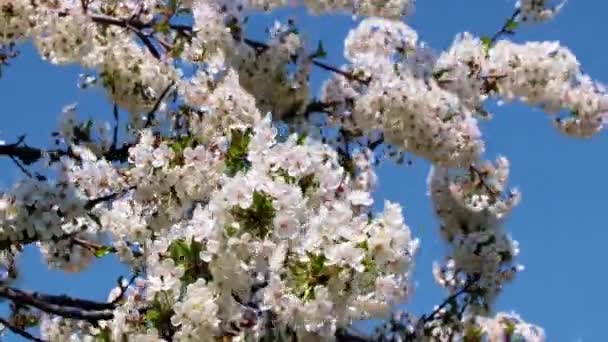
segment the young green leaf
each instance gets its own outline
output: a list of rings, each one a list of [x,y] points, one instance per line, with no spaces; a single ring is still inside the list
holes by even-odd
[[[505,28],[508,32],[512,32],[516,30],[517,28],[519,23],[515,20],[514,19],[510,19],[506,22],[505,27]]]
[[[327,53],[324,48],[321,40],[319,40],[318,45],[316,50],[311,56],[311,58],[323,58],[327,57]]]
[[[490,37],[486,36],[485,36],[481,38],[482,47],[484,51],[485,54],[488,54],[492,44],[492,40]]]
[[[108,246],[103,246],[99,248],[98,248],[94,251],[94,255],[98,258],[101,258],[108,254],[112,251],[112,248]]]

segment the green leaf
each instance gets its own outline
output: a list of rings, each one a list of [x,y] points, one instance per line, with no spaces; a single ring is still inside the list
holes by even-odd
[[[321,40],[319,40],[318,45],[316,50],[311,56],[311,58],[323,58],[327,57],[327,53],[324,48]]]
[[[199,143],[195,136],[191,135],[187,135],[177,139],[170,143],[169,146],[174,152],[174,157],[171,164],[173,166],[179,165],[183,165],[184,161],[184,153],[185,149],[189,147],[192,148],[196,148],[199,144]]]
[[[452,70],[449,68],[442,68],[433,72],[433,78],[435,78],[437,80],[441,79],[444,75],[450,71]]]
[[[492,44],[492,40],[491,38],[487,36],[483,36],[481,39],[483,49],[485,54],[488,54]]]
[[[505,325],[505,334],[509,336],[513,335],[516,329],[516,327],[512,322],[508,320],[504,320],[503,322]]]
[[[250,129],[243,131],[234,129],[231,133],[231,141],[227,153],[225,162],[227,169],[227,173],[230,177],[236,175],[239,171],[243,171],[249,169],[249,161],[247,160],[248,148],[251,137],[251,131]]]
[[[316,189],[320,186],[319,182],[315,179],[314,174],[310,174],[303,177],[299,180],[298,185],[300,186],[303,196],[304,196],[308,195],[310,191],[314,191]]]
[[[370,250],[369,249],[367,240],[366,240],[364,241],[363,241],[357,244],[356,247],[362,249],[366,251]]]
[[[276,210],[273,206],[272,199],[269,195],[261,191],[255,191],[253,194],[253,200],[251,206],[246,209],[236,206],[230,211],[232,215],[241,226],[243,230],[249,232],[254,236],[260,238],[266,238],[271,231],[273,225],[273,221],[276,214]]]
[[[171,31],[169,22],[166,20],[165,20],[158,22],[154,27],[155,31],[159,33],[167,34]]]
[[[155,308],[153,309],[148,309],[145,316],[148,321],[152,322],[152,324],[156,326],[158,324],[156,323],[160,321],[162,315],[161,314],[160,310],[159,310]]]
[[[112,342],[110,329],[106,328],[104,328],[100,330],[99,334],[95,335],[95,341],[98,342]]]
[[[298,136],[296,144],[299,145],[304,145],[304,144],[306,140],[307,136],[306,134],[302,134]]]
[[[281,177],[287,184],[293,184],[296,182],[296,178],[292,176],[290,176],[287,170],[280,168],[275,173],[277,177]]]
[[[509,19],[505,24],[505,27],[507,31],[512,32],[516,30],[519,24],[517,21],[513,19]]]
[[[170,52],[172,57],[175,58],[179,58],[183,52],[185,48],[185,40],[183,39],[179,39],[173,46],[173,47]]]
[[[463,341],[466,342],[481,342],[483,337],[483,331],[480,327],[473,325],[469,325],[466,329]]]
[[[180,265],[185,264],[188,260],[190,256],[190,248],[187,243],[183,240],[176,240],[171,243],[169,248],[170,256],[174,261],[176,265]]]
[[[94,251],[94,255],[98,258],[102,258],[103,257],[111,252],[112,252],[112,248],[108,246],[103,246]]]
[[[225,227],[225,232],[227,237],[232,237],[236,236],[236,235],[238,231],[235,227],[228,225],[226,226]]]

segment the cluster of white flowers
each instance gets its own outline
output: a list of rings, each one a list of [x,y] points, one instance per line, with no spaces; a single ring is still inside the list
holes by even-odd
[[[60,183],[56,184],[51,184],[47,182],[32,180],[26,180],[16,185],[10,192],[2,194],[0,198],[0,237],[0,241],[39,240],[43,241],[64,235],[64,226],[72,227],[72,220],[85,215],[86,200],[73,188]]]
[[[549,20],[556,16],[560,12],[562,8],[566,3],[566,0],[561,0],[561,2],[557,4],[553,5],[550,4],[551,0],[517,0],[516,7],[519,11],[519,17],[522,21],[527,22],[541,22]]]
[[[413,11],[413,0],[302,0],[311,13],[346,12],[367,17],[346,36],[344,54],[349,64],[339,68],[321,63],[325,53],[322,44],[311,54],[293,21],[271,27],[269,42],[250,41],[245,32],[250,11],[269,10],[289,4],[287,0],[130,0],[90,1],[0,0],[0,46],[30,39],[43,58],[54,64],[76,63],[99,74],[82,76],[83,87],[96,83],[104,87],[112,102],[132,115],[125,124],[132,134],[116,142],[111,125],[77,121],[75,105],[64,108],[56,148],[39,159],[57,168],[52,181],[33,175],[0,195],[0,246],[36,243],[50,267],[78,273],[96,258],[113,252],[140,277],[112,290],[99,324],[45,315],[41,321],[42,337],[50,341],[132,340],[137,341],[204,341],[229,336],[276,339],[280,335],[331,340],[338,330],[358,319],[384,317],[410,294],[410,278],[418,242],[404,223],[401,206],[385,201],[383,212],[372,212],[377,151],[359,141],[381,141],[396,148],[396,154],[412,153],[433,163],[428,188],[450,251],[445,264],[436,264],[433,270],[437,282],[454,297],[450,307],[464,302],[455,323],[446,306],[419,320],[408,317],[407,334],[428,333],[441,341],[468,334],[493,340],[517,335],[531,342],[545,339],[542,330],[521,321],[517,315],[498,314],[491,319],[493,304],[503,285],[522,269],[515,261],[519,247],[502,226],[503,220],[519,202],[519,192],[506,190],[510,164],[502,156],[494,163],[483,163],[484,144],[476,119],[488,116],[483,107],[486,100],[522,101],[555,115],[557,128],[570,136],[589,137],[604,129],[608,121],[608,99],[605,88],[582,72],[576,56],[556,42],[515,43],[498,38],[477,38],[468,33],[459,34],[449,49],[437,54],[419,40],[417,32],[399,19]],[[522,22],[548,20],[563,7],[544,0],[521,0],[502,32]],[[320,101],[311,102],[309,78],[314,64],[336,73],[323,85]],[[322,126],[301,114],[311,106],[324,113]],[[11,249],[1,266],[10,267],[17,252]],[[293,131],[311,131],[308,137]]]
[[[370,217],[371,193],[376,180],[369,155],[361,153],[354,157],[355,173],[351,175],[339,165],[337,152],[325,145],[293,135],[286,142],[275,142],[276,131],[268,115],[253,130],[233,131],[230,143],[220,150],[212,142],[182,149],[163,141],[157,144],[149,133],[142,133],[138,144],[131,149],[130,170],[124,178],[138,186],[130,194],[114,201],[111,208],[99,211],[100,221],[123,260],[146,268],[144,300],[138,305],[155,307],[158,311],[171,310],[174,338],[185,341],[200,340],[200,336],[217,336],[233,321],[251,334],[263,335],[266,322],[259,315],[270,309],[281,327],[293,329],[300,334],[318,334],[330,338],[338,327],[347,325],[356,319],[387,314],[392,305],[402,301],[409,292],[409,275],[418,244],[403,222],[400,206],[387,202],[383,213]],[[112,181],[94,177],[108,163],[88,156],[77,166],[70,166],[65,174],[74,181],[81,180],[88,194],[104,195]],[[143,246],[144,264],[135,261],[135,252],[125,241]],[[65,260],[62,266],[69,271],[86,264]],[[137,330],[120,325],[113,334]],[[62,254],[53,248],[46,253],[60,260]],[[95,237],[80,234],[82,238],[97,244]],[[187,189],[189,183],[199,188],[194,191]],[[255,307],[246,307],[245,302],[255,302]],[[166,333],[158,326],[155,334]],[[78,244],[78,249],[86,254],[87,250]],[[254,290],[261,282],[266,285]]]
[[[159,61],[136,42],[124,29],[116,27],[101,27],[94,23],[90,16],[82,12],[79,1],[52,2],[42,1],[9,1],[1,6],[0,27],[6,27],[2,34],[6,37],[12,37],[12,41],[6,38],[6,42],[17,41],[20,37],[31,36],[35,45],[45,59],[56,64],[79,63],[87,67],[99,70],[103,84],[113,101],[135,115],[150,110],[157,101],[158,97],[169,84],[178,78],[179,73],[170,63]],[[128,8],[141,9],[141,18],[145,18],[146,10],[150,7],[143,2],[136,6],[121,2],[112,10],[122,13],[127,17],[134,13],[128,13]],[[104,5],[94,1],[88,8],[92,13],[104,13]]]
[[[384,213],[369,222],[366,209],[372,204],[369,192],[352,180],[338,164],[335,152],[311,141],[300,145],[295,135],[286,142],[274,145],[275,132],[268,116],[255,130],[248,147],[249,171],[220,179],[221,189],[211,193],[207,206],[197,206],[190,221],[175,224],[168,235],[171,239],[199,244],[200,255],[193,256],[202,264],[200,277],[210,277],[220,303],[216,317],[225,322],[244,309],[230,295],[236,293],[243,298],[257,298],[261,307],[270,307],[280,322],[304,333],[311,332],[331,336],[337,327],[353,320],[388,311],[391,305],[404,298],[407,293],[408,274],[416,248],[416,240],[412,239],[402,220],[400,207],[388,203]],[[180,275],[179,266],[160,258],[148,266],[149,279],[163,279],[163,285],[155,288],[175,293],[180,281],[185,283],[192,274],[170,277],[171,272]],[[251,291],[260,280],[269,284],[258,292]],[[186,331],[179,335],[186,339],[193,327],[185,323]],[[200,282],[195,285],[188,285],[188,292],[206,286]],[[171,241],[160,244],[171,250]],[[182,308],[200,304],[178,304]],[[256,326],[260,329],[264,322],[260,320]]]
[[[381,19],[366,19],[350,33],[345,42],[345,56],[356,66],[353,72],[359,79],[346,83],[332,79],[325,85],[323,98],[325,102],[354,103],[346,114],[356,126],[366,132],[378,130],[382,131],[387,142],[444,166],[464,166],[477,159],[484,149],[484,145],[472,111],[453,93],[442,89],[436,81],[426,77],[433,61],[425,46],[417,43],[417,33],[403,23]],[[350,83],[368,83],[364,85]]]
[[[303,109],[310,96],[308,81],[311,70],[312,62],[308,56],[301,37],[295,33],[290,25],[276,23],[272,33],[272,38],[267,47],[257,48],[245,44],[241,44],[238,51],[233,58],[232,63],[238,71],[242,86],[255,97],[257,106],[264,112],[272,112],[276,118],[296,114]]]
[[[225,70],[217,70],[211,67],[211,70],[201,70],[189,80],[185,80],[180,86],[180,90],[183,94],[184,100],[187,104],[200,111],[200,115],[193,115],[189,117],[189,124],[192,134],[203,141],[214,138],[219,139],[229,134],[232,129],[242,129],[249,127],[260,120],[261,115],[256,103],[256,99],[241,86],[238,73],[232,68]]]
[[[509,172],[509,164],[506,158],[501,157],[493,164],[487,163],[479,169],[473,168],[469,174],[437,167],[432,170],[429,176],[429,189],[436,212],[441,221],[441,234],[453,249],[445,266],[435,265],[433,272],[439,284],[451,291],[456,291],[472,281],[483,290],[483,304],[478,308],[482,313],[490,308],[504,283],[513,279],[516,272],[522,267],[513,263],[518,253],[518,244],[503,229],[501,223],[519,201],[521,195],[516,191],[509,191],[507,195],[503,196]]]
[[[397,18],[413,12],[414,0],[384,0],[380,1],[372,0],[304,0],[306,7],[314,13],[319,13],[341,11],[346,11],[352,13],[353,15],[370,16],[393,18]]]
[[[47,20],[36,24],[31,33],[34,39],[35,44],[42,56],[50,62],[56,64],[64,64],[83,61],[97,48],[96,37],[99,33],[96,26],[90,19],[90,18],[81,12],[75,12],[69,16],[61,16],[57,13],[50,13]]]
[[[567,134],[574,136],[588,137],[598,132],[606,125],[608,117],[608,96],[603,86],[594,82],[587,76],[581,73],[578,60],[568,49],[561,46],[556,42],[530,42],[523,44],[518,44],[504,40],[499,42],[490,51],[487,69],[502,76],[496,81],[499,95],[506,100],[520,99],[531,105],[541,105],[547,112],[554,113],[562,109],[568,109],[571,113],[570,117],[557,121],[557,127]]]
[[[466,103],[473,108],[480,108],[484,101],[491,96],[496,96],[505,101],[520,100],[528,104],[540,107],[549,113],[555,115],[564,110],[570,111],[568,116],[556,118],[556,126],[565,134],[576,137],[589,137],[601,131],[608,121],[608,95],[604,86],[594,81],[588,76],[582,73],[577,59],[571,51],[556,42],[529,42],[521,44],[502,39],[493,46],[466,33],[458,36],[451,48],[440,56],[434,69],[441,87],[456,94]]]
[[[516,313],[505,313],[501,312],[492,317],[476,317],[476,323],[478,324],[481,334],[486,337],[489,341],[500,341],[508,339],[514,340],[519,339],[529,342],[541,342],[545,341],[545,334],[543,329],[537,326],[524,322]]]
[[[192,11],[194,22],[193,29],[196,34],[186,48],[186,55],[190,60],[197,61],[204,61],[211,56],[218,54],[222,56],[230,55],[235,44],[243,27],[244,15],[243,10],[245,9],[243,1],[213,0],[211,1],[192,1]]]
[[[119,36],[120,42],[112,42],[107,49],[103,49],[103,57],[98,57],[101,62],[97,67],[101,70],[100,74],[103,84],[112,100],[133,115],[133,125],[141,126],[141,118],[137,114],[150,111],[155,106],[164,90],[178,79],[180,74],[168,61],[159,61],[133,40],[127,37]]]
[[[27,35],[33,23],[30,22],[30,17],[33,13],[34,7],[29,0],[18,0],[13,1],[5,1],[0,4],[0,45],[19,41]]]
[[[486,87],[488,82],[482,76],[489,76],[485,69],[486,61],[487,57],[482,44],[481,40],[466,32],[457,36],[449,49],[439,55],[434,66],[434,76],[437,80],[443,89],[447,90],[455,94],[468,106],[475,109],[479,108],[488,96]]]

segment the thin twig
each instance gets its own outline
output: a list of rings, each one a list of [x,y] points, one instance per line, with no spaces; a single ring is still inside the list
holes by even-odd
[[[113,138],[111,148],[112,150],[116,149],[118,138],[119,115],[119,113],[118,104],[117,106],[116,102],[113,107],[113,115],[115,123],[113,131]]]
[[[342,70],[336,67],[314,59],[312,62],[315,65],[320,68],[340,75],[345,77],[346,78],[351,81],[356,81],[365,84],[367,84],[371,81],[368,79],[362,79],[347,71]]]
[[[136,273],[132,275],[132,276],[129,280],[126,286],[123,286],[122,281],[122,276],[119,282],[119,285],[121,289],[121,291],[117,297],[113,300],[110,303],[114,305],[118,304],[123,298],[127,290],[135,281],[139,275],[140,274]]]
[[[496,190],[496,189],[491,186],[485,181],[485,177],[487,174],[473,165],[470,165],[469,168],[470,172],[475,175],[481,186],[493,196],[497,196],[501,194]]]
[[[520,9],[516,9],[510,18],[505,21],[505,22],[499,31],[498,31],[491,37],[490,42],[490,46],[494,45],[498,40],[498,39],[504,35],[508,34],[512,34],[514,33],[509,27],[511,23],[515,20],[516,20],[520,13]]]
[[[155,118],[156,111],[158,110],[162,102],[167,95],[176,83],[173,81],[171,81],[168,86],[164,89],[160,96],[157,99],[153,107],[148,113],[146,117],[145,127],[147,128],[151,126]]]
[[[160,53],[154,45],[149,37],[150,36],[145,35],[141,30],[134,27],[129,24],[127,24],[127,28],[128,28],[133,31],[147,48],[152,55],[158,60],[161,60],[161,56]]]
[[[41,342],[48,342],[31,334],[23,329],[19,328],[11,323],[7,320],[1,317],[0,318],[0,323],[10,330],[12,332],[24,338],[32,341]]]
[[[465,286],[445,299],[431,314],[427,316],[423,315],[420,320],[421,324],[423,325],[428,322],[433,321],[440,311],[453,301],[459,296],[469,291],[472,286],[476,283],[476,280],[469,280]]]
[[[33,176],[21,163],[16,157],[11,155],[10,158],[13,162],[20,170],[23,174],[24,174],[29,178],[33,178]]]

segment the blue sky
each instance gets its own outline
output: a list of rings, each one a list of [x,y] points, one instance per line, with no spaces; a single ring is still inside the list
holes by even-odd
[[[510,159],[512,167],[511,184],[523,190],[523,201],[507,222],[508,229],[520,243],[521,254],[519,259],[527,268],[507,287],[498,303],[499,310],[518,311],[525,319],[545,327],[549,341],[608,341],[608,330],[604,329],[604,308],[608,303],[604,290],[608,279],[605,271],[607,228],[605,217],[608,206],[608,184],[604,179],[608,170],[608,135],[604,133],[590,140],[573,140],[560,135],[551,125],[550,119],[540,111],[516,104],[493,109],[495,119],[482,125],[489,160],[502,153]],[[66,104],[78,101],[80,116],[111,120],[111,111],[104,94],[99,90],[82,91],[75,87],[79,70],[76,66],[53,67],[42,61],[29,45],[22,48],[22,54],[0,79],[0,96],[3,115],[0,124],[0,140],[13,141],[19,135],[27,133],[27,142],[42,147],[50,142],[50,132],[57,127],[57,115]],[[437,233],[438,224],[433,216],[425,182],[429,164],[415,158],[413,165],[397,167],[387,162],[379,171],[380,183],[376,199],[380,205],[385,198],[402,203],[407,222],[415,235],[421,239],[421,250],[417,260],[416,293],[404,308],[417,313],[429,312],[444,296],[434,283],[430,270],[432,261],[442,259],[446,248]],[[605,24],[608,2],[581,0],[569,2],[554,21],[540,25],[521,27],[513,40],[559,40],[577,55],[585,71],[600,81],[608,82],[608,68],[604,68],[607,47],[602,36],[607,30]],[[415,15],[407,20],[431,46],[438,50],[448,47],[457,32],[468,31],[478,35],[492,34],[512,12],[514,0],[466,0],[462,1],[424,0],[417,3]],[[27,289],[104,299],[120,274],[128,276],[128,272],[110,257],[98,261],[87,271],[76,275],[48,271],[36,253],[27,252],[20,263],[24,280],[18,284]],[[275,18],[295,17],[301,32],[306,32],[312,49],[320,38],[329,54],[327,59],[334,64],[342,63],[342,41],[353,22],[349,16],[311,17],[293,9],[281,11],[274,16],[264,15],[254,17],[251,22],[251,36],[261,38],[265,27],[271,25]],[[0,163],[0,188],[8,187],[20,173],[9,161],[2,159]],[[312,81],[316,87],[327,74],[316,71]],[[11,335],[6,341],[19,341]]]

